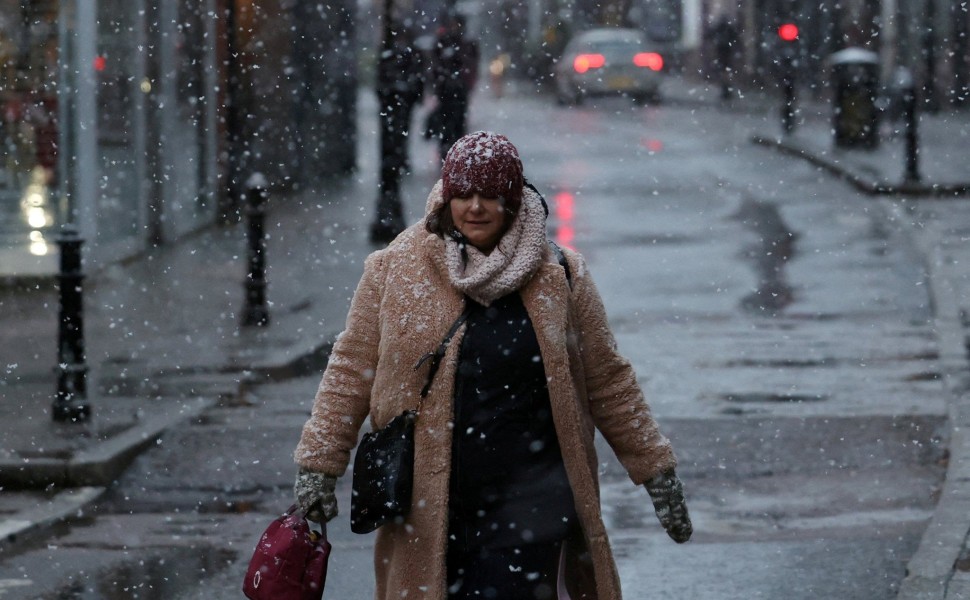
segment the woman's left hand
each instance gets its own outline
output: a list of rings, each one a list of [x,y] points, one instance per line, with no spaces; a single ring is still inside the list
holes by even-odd
[[[689,516],[684,495],[682,482],[672,469],[653,478],[644,484],[652,500],[657,516],[670,538],[679,543],[683,543],[689,540],[692,534],[692,526]]]

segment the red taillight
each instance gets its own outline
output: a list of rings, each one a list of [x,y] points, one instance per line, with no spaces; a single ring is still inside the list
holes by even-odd
[[[639,53],[634,56],[633,61],[636,66],[641,67],[645,67],[655,71],[660,71],[663,67],[663,57],[658,53],[648,52],[650,53]]]
[[[603,67],[605,63],[605,57],[601,54],[581,54],[576,56],[573,65],[576,72],[581,73],[585,73],[590,69]]]
[[[785,23],[778,28],[778,35],[783,41],[790,42],[797,40],[799,35],[798,27],[793,23]]]

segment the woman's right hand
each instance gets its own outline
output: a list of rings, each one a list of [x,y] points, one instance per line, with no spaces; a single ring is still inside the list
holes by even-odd
[[[297,474],[294,489],[297,504],[301,512],[305,514],[307,519],[316,522],[328,522],[338,515],[338,510],[335,490],[337,478],[327,474],[309,471],[301,468]]]

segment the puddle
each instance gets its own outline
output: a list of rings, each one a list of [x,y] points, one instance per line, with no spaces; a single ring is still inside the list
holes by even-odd
[[[226,549],[206,548],[183,549],[116,564],[83,579],[75,579],[61,587],[49,600],[128,600],[135,598],[142,600],[166,600],[196,588],[200,582],[205,580],[227,567],[236,555]]]
[[[721,400],[736,403],[791,403],[814,402],[824,401],[828,399],[828,395],[788,394],[760,393],[748,393],[744,394],[724,394],[717,396]]]
[[[794,301],[793,288],[786,282],[784,266],[795,255],[795,243],[797,236],[783,220],[777,207],[773,204],[748,199],[743,202],[734,217],[757,234],[759,241],[744,252],[744,257],[752,261],[758,276],[758,286],[756,291],[744,297],[741,301],[742,308],[747,312],[760,315],[774,316]]]
[[[290,314],[294,314],[305,311],[311,309],[313,305],[310,299],[305,299],[301,301],[296,303],[289,307],[284,311]]]
[[[821,359],[807,359],[803,360],[795,359],[762,360],[754,359],[743,359],[728,361],[723,364],[726,368],[743,367],[768,368],[808,368],[829,367],[836,366],[837,362],[835,359],[827,358]]]
[[[786,369],[817,368],[829,368],[842,366],[847,364],[856,365],[858,361],[850,361],[828,357],[815,359],[753,359],[749,358],[729,360],[717,365],[704,364],[705,367],[715,366],[721,368],[763,368]],[[938,353],[933,352],[871,358],[864,361],[870,364],[921,361],[934,361],[939,359]],[[920,372],[906,377],[907,381],[939,380],[941,375],[936,372]]]
[[[919,373],[916,373],[905,377],[904,380],[908,382],[927,381],[937,381],[941,379],[942,375],[937,372],[923,372]]]
[[[638,246],[679,245],[693,242],[694,238],[685,235],[669,233],[655,233],[643,232],[645,233],[626,235],[615,235],[601,241],[603,246]]]

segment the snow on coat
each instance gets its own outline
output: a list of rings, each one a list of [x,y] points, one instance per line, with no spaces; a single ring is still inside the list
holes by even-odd
[[[567,542],[567,583],[574,599],[620,600],[619,579],[601,513],[597,461],[593,435],[598,428],[636,485],[676,465],[669,442],[658,430],[629,362],[618,353],[601,298],[580,254],[563,249],[571,271],[571,286],[552,252],[520,291],[539,342],[554,421],[583,536]],[[449,283],[443,239],[426,231],[422,221],[403,232],[392,244],[368,257],[347,318],[345,331],[338,336],[295,454],[296,463],[307,469],[339,476],[345,474],[364,419],[370,417],[372,428],[381,428],[405,409],[417,407],[428,367],[414,368],[421,356],[435,348],[463,308],[463,295]],[[445,600],[448,509],[454,381],[463,328],[451,343],[417,421],[413,506],[403,523],[385,525],[378,530],[375,551],[376,599]],[[440,181],[427,201],[429,211],[441,204]]]

